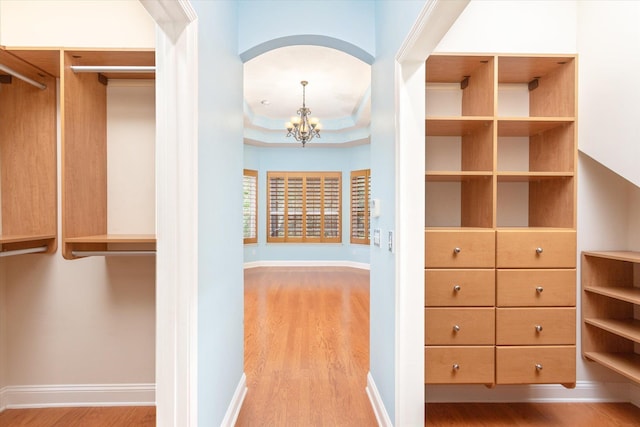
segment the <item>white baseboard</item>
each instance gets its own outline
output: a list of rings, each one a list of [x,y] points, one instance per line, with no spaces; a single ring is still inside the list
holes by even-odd
[[[5,397],[6,391],[6,387],[2,387],[4,388],[0,388],[0,412],[1,412],[6,408]]]
[[[221,424],[221,427],[233,427],[235,424],[239,415],[243,402],[247,392],[246,379],[246,375],[243,373],[235,391],[231,401],[229,405],[224,418]]]
[[[630,382],[629,387],[629,402],[638,407],[640,407],[640,386]]]
[[[497,386],[490,390],[483,385],[473,386],[443,385],[431,385],[425,386],[425,400],[429,403],[452,402],[629,402],[629,384],[625,382],[620,383],[584,381],[578,381],[574,389],[568,389],[556,384]]]
[[[370,372],[367,375],[367,384],[366,391],[368,396],[378,423],[379,427],[393,427],[393,424],[387,412],[376,386],[372,376]]]
[[[8,386],[0,391],[0,408],[6,409],[21,408],[59,407],[78,406],[155,406],[155,384],[149,383],[147,384],[104,384],[70,385],[20,386]]]
[[[347,267],[368,270],[370,269],[370,264],[351,261],[331,260],[322,261],[314,260],[301,261],[297,260],[274,260],[270,261],[253,261],[244,263],[244,268],[246,269],[260,267]]]

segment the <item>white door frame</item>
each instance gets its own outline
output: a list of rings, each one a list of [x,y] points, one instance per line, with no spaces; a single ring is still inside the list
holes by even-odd
[[[395,213],[397,234],[396,243],[396,350],[395,383],[396,389],[395,404],[395,426],[423,425],[424,421],[424,303],[424,235],[421,231],[425,226],[425,146],[424,142],[425,128],[425,61],[468,4],[470,0],[428,0],[396,57],[396,197]]]
[[[197,105],[198,101],[197,32],[197,16],[188,0],[139,0],[157,23],[156,38],[156,175],[157,242],[156,273],[156,416],[157,426],[196,426],[198,413],[198,356],[197,352],[198,334],[198,250],[198,170]]]

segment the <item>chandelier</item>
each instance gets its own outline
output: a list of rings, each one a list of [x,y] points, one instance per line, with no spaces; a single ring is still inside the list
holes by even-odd
[[[320,124],[318,118],[310,118],[311,110],[305,106],[305,88],[308,83],[307,81],[300,81],[303,89],[302,107],[297,110],[297,117],[292,117],[291,121],[286,123],[287,137],[293,137],[296,141],[301,142],[303,147],[304,147],[306,143],[316,137],[320,138]]]

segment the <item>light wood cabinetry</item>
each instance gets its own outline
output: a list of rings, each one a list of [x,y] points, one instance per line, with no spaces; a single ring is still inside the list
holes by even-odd
[[[625,251],[603,251],[601,252],[583,252],[581,261],[582,271],[581,275],[582,289],[582,354],[588,360],[594,361],[640,384],[640,253]]]
[[[576,57],[571,55],[482,55],[438,54],[428,57],[426,64],[426,105],[425,134],[426,156],[425,187],[426,212],[425,223],[425,383],[481,383],[488,384],[558,383],[571,387],[575,382],[576,275]],[[492,313],[492,321],[476,319],[472,339],[464,339],[461,323],[468,322],[469,313]],[[483,366],[483,375],[465,375],[463,365],[455,359],[466,357],[466,369],[476,372]],[[490,370],[485,348],[493,348]],[[467,356],[475,351],[483,355],[477,359]]]
[[[155,234],[139,234],[113,235],[108,233],[107,196],[107,84],[112,79],[154,79],[154,73],[126,72],[112,72],[109,67],[130,67],[153,66],[155,62],[154,52],[150,50],[63,50],[62,55],[61,90],[62,142],[62,222],[63,256],[68,259],[117,250],[142,253],[155,251]],[[76,66],[102,67],[94,72],[77,72]],[[128,210],[129,206],[123,206],[118,209]]]
[[[54,63],[59,65],[59,56],[56,51],[40,50],[25,51],[28,60],[21,55],[22,51],[0,48],[0,140],[1,213],[0,256],[33,252],[55,252],[57,244],[56,137],[57,133],[56,118],[56,75],[34,64]]]

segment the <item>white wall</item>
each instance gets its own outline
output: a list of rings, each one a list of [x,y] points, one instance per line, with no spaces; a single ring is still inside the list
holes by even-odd
[[[640,170],[637,165],[640,154],[640,129],[637,124],[638,112],[637,101],[640,97],[640,86],[632,83],[640,73],[640,29],[638,25],[640,18],[640,1],[578,1],[578,46],[580,55],[579,78],[580,83],[579,102],[579,146],[582,151],[640,187]]]
[[[30,404],[81,403],[87,394],[68,392],[78,385],[111,385],[111,392],[93,394],[110,401],[153,403],[155,376],[155,261],[153,257],[117,258],[88,258],[71,261],[64,260],[59,251],[50,255],[26,255],[0,259],[0,388],[6,385],[5,394],[10,404]],[[51,46],[152,48],[155,41],[155,24],[138,1],[18,1],[0,0],[0,39],[3,45],[35,47]],[[111,231],[132,231],[130,219],[134,219],[136,231],[153,233],[155,229],[154,164],[154,88],[144,83],[142,88],[121,91],[109,89],[109,108],[111,112],[129,109],[115,129],[111,122],[108,140],[110,155],[116,150],[143,149],[134,153],[145,158],[133,165],[121,163],[137,159],[119,159],[119,166],[109,171],[109,203],[113,209],[107,217]],[[130,188],[133,184],[152,189],[144,197],[126,200],[117,189]],[[30,386],[31,393],[14,394],[15,387]],[[144,114],[143,120],[131,120],[135,114]],[[131,91],[136,91],[134,104]],[[61,143],[58,138],[58,158]]]
[[[4,46],[101,47],[155,47],[155,24],[138,0],[123,0],[115,1],[93,0],[0,0],[0,40]]]

